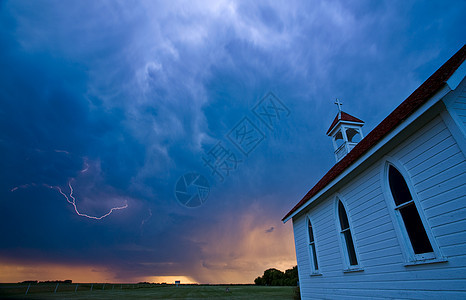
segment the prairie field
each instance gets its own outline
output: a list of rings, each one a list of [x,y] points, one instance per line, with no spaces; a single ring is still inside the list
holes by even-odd
[[[172,285],[130,284],[59,284],[58,288],[53,284],[44,284],[40,283],[31,285],[27,294],[26,293],[29,284],[0,284],[0,299],[31,299],[35,300],[44,299],[273,299],[294,299],[295,287],[285,286],[281,287],[271,286],[237,285],[182,285],[178,286]]]

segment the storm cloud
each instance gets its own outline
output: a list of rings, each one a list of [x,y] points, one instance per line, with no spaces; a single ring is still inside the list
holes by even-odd
[[[1,1],[0,6],[0,167],[0,225],[2,229],[0,281],[67,279],[64,269],[75,270],[76,277],[92,274],[96,280],[120,282],[140,281],[157,276],[184,276],[201,283],[251,282],[268,267],[287,269],[296,264],[291,224],[282,225],[280,219],[334,163],[332,146],[325,133],[336,113],[333,101],[337,96],[344,102],[342,109],[366,121],[365,133],[371,129],[464,43],[464,1],[455,1],[447,5],[410,1],[347,2],[343,1],[262,1],[251,3],[239,1],[141,1],[136,4],[123,1]],[[176,201],[175,186],[180,177],[191,172],[205,176],[210,191],[203,205],[189,209]],[[228,134],[245,118],[263,134],[263,140],[245,155],[229,140]],[[221,178],[206,163],[205,159],[219,142],[237,156],[237,166]],[[288,111],[271,129],[254,112],[254,107],[269,93],[273,94]],[[80,216],[59,190],[69,197],[71,184],[79,212],[92,216],[103,216],[113,207],[127,206],[100,220]],[[39,278],[24,278],[29,273]],[[24,267],[19,273],[15,266]]]

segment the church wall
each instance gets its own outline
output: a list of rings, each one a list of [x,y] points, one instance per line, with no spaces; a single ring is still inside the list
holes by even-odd
[[[466,127],[466,87],[465,80],[463,80],[463,82],[460,86],[461,89],[459,94],[452,103],[452,108],[455,112],[461,121],[463,125],[463,127]]]
[[[390,298],[431,299],[448,297],[455,298],[466,298],[466,225],[466,166],[465,155],[459,148],[442,118],[436,117],[403,142],[386,154],[405,168],[413,188],[417,195],[418,202],[440,251],[447,261],[437,263],[406,266],[407,260],[403,254],[403,246],[396,232],[396,225],[391,217],[386,197],[386,186],[383,175],[385,159],[371,166],[342,188],[337,193],[315,205],[308,213],[293,220],[302,299],[333,299]],[[362,271],[354,272],[343,272],[343,253],[340,246],[338,228],[336,224],[336,196],[340,197],[346,207],[356,250]],[[306,215],[310,217],[314,230],[315,241],[321,275],[311,277],[306,220]]]
[[[463,137],[466,136],[466,79],[463,79],[456,89],[443,99],[444,102],[447,107],[450,114],[453,118],[459,127]]]

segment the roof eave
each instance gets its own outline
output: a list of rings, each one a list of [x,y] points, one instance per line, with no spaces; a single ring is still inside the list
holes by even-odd
[[[339,120],[331,129],[327,131],[327,135],[329,136],[333,135],[334,132],[337,127],[337,125],[341,123],[345,124],[356,125],[363,125],[366,123],[364,122],[357,122],[353,121]]]
[[[450,88],[452,90],[456,89],[461,82],[466,76],[466,59],[458,68],[449,78],[450,79],[446,80],[446,83]]]

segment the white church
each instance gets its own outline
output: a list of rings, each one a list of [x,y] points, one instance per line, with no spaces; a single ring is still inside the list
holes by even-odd
[[[371,299],[378,298],[401,299],[466,299],[466,61],[466,46],[465,45],[368,134],[363,136],[363,121],[340,110],[327,133],[333,140],[336,163],[283,219],[283,223],[292,219],[301,294],[302,299]]]

